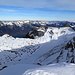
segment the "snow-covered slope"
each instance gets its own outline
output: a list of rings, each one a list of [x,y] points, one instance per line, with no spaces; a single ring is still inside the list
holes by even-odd
[[[0,70],[0,75],[75,75],[75,64],[74,64],[61,63],[57,64],[53,64],[42,66],[35,65],[29,64],[22,64],[12,65],[6,68],[1,71]]]
[[[75,54],[74,56],[75,50],[75,37],[72,38],[74,39],[72,39],[68,42],[66,42],[62,44],[58,45],[51,49],[50,50],[39,57],[38,58],[36,61],[36,63],[40,63],[41,65],[44,64],[58,63],[61,62],[74,63],[75,63]]]
[[[29,70],[28,70],[24,73],[22,74],[25,75],[75,75],[75,70],[74,72],[75,68],[75,64],[51,64],[53,65],[44,66],[42,67]]]
[[[1,70],[11,65],[16,64],[30,64],[41,65],[45,65],[53,63],[64,62],[70,62],[75,63],[75,59],[74,61],[75,57],[74,55],[75,51],[75,31],[68,27],[57,28],[49,27],[45,32],[44,36],[40,37],[35,37],[35,39],[21,38],[14,38],[6,34],[1,37],[0,38],[0,70]]]

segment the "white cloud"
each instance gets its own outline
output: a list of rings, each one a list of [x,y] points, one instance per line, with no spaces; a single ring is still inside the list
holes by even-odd
[[[60,10],[75,10],[75,0],[2,0],[1,2],[0,0],[0,4],[3,5],[15,6],[24,7],[37,8],[46,8]]]
[[[9,9],[1,8],[0,7],[0,11],[3,12],[16,12],[16,10]]]

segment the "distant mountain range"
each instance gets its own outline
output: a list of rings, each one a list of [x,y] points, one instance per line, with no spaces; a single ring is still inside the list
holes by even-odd
[[[25,21],[22,20],[20,21],[0,21],[0,36],[5,35],[3,34],[8,34],[14,37],[25,37],[25,34],[26,36],[29,32],[34,30],[42,26],[47,27],[69,27],[69,26],[73,28],[75,31],[75,22],[61,21],[38,21],[24,20]]]

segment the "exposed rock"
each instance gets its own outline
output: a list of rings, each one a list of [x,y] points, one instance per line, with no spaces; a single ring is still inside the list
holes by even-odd
[[[43,36],[46,30],[47,30],[47,26],[42,26],[38,28],[35,28],[31,31],[27,33],[25,37],[22,38],[29,38],[34,39],[37,35],[39,37]]]
[[[67,22],[62,26],[65,27],[71,27],[69,23]]]
[[[39,37],[44,35],[44,32],[35,30],[31,31],[28,33],[27,34],[24,38],[29,38],[34,39],[37,35]]]
[[[0,26],[3,26],[4,25],[2,21],[0,21]]]
[[[75,37],[73,37],[74,42],[75,41]]]
[[[75,31],[75,27],[71,27],[74,31]]]
[[[0,70],[2,70],[8,66],[3,66],[5,67],[0,68]]]

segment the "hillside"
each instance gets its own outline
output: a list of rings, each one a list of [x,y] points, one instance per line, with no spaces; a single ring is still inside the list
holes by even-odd
[[[27,65],[25,64],[34,65],[36,67],[45,65],[49,65],[50,64],[63,62],[70,63],[75,63],[75,58],[74,54],[75,50],[75,32],[72,28],[68,27],[63,27],[59,28],[55,27],[48,27],[48,28],[45,32],[44,30],[44,35],[39,37],[37,36],[35,36],[35,39],[23,38],[15,38],[7,34],[4,35],[0,37],[0,71],[1,69],[0,73],[4,72],[6,68],[6,70],[12,65],[24,64]],[[22,69],[25,71],[26,70],[30,68],[28,68],[24,69],[26,68]],[[16,75],[16,74],[17,73],[13,74]]]
[[[59,27],[57,28],[64,27],[72,27],[73,30],[75,30],[75,27],[73,27],[75,24],[75,22],[71,22],[61,21],[39,21],[35,20],[37,21],[27,20],[20,20],[16,21],[0,21],[0,36],[3,36],[5,34],[9,34],[10,36],[17,37],[21,37],[19,38],[25,37],[26,34],[31,31],[41,27],[41,26],[48,27]]]

